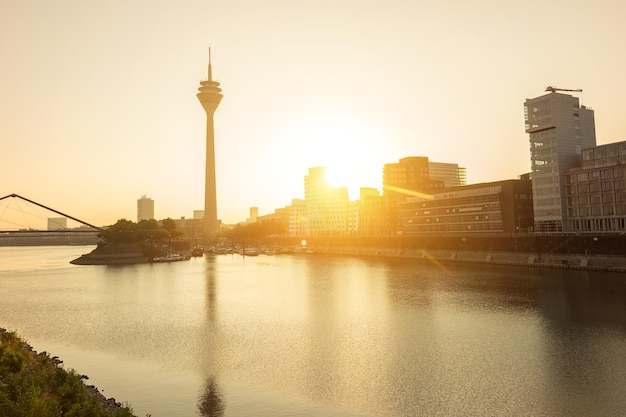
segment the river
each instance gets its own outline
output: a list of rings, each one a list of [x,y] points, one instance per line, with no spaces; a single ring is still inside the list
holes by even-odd
[[[65,367],[86,375],[106,396],[131,405],[138,416],[289,417],[514,416],[626,416],[626,278],[625,274],[548,269],[433,263],[423,260],[370,259],[313,254],[242,257],[238,255],[207,256],[177,263],[118,266],[75,266],[68,262],[94,249],[88,246],[0,247],[0,326],[18,332],[38,351],[47,351],[63,360]]]

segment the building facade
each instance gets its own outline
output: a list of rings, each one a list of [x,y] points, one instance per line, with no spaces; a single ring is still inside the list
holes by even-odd
[[[387,235],[391,234],[393,230],[390,221],[388,202],[380,193],[377,188],[364,187],[360,189],[360,197],[357,203],[358,211],[358,221],[356,234],[364,236],[372,236]]]
[[[567,208],[569,228],[576,232],[612,233],[617,232],[624,233],[626,229],[626,141],[598,146],[582,151],[582,167],[570,170],[566,175]]]
[[[308,236],[308,228],[307,209],[305,200],[301,199],[292,199],[292,203],[288,210],[289,219],[288,224],[288,235],[291,237],[303,237]]]
[[[144,194],[140,199],[137,200],[137,222],[144,220],[149,220],[154,219],[154,200],[146,197]]]
[[[399,233],[402,229],[402,222],[398,214],[398,207],[400,203],[414,196],[422,194],[426,194],[434,190],[443,188],[444,182],[430,178],[428,157],[411,156],[400,159],[398,163],[385,164],[383,168],[383,196],[386,200],[385,204],[388,209],[389,222],[392,234]]]
[[[328,185],[325,176],[325,167],[315,167],[310,169],[304,179],[304,185],[306,208],[306,214],[309,236],[346,235],[349,233],[348,222],[348,207],[349,199],[347,187],[336,187]]]
[[[571,224],[567,220],[567,204],[565,184],[565,175],[568,170],[581,166],[581,150],[596,146],[594,114],[593,110],[580,105],[577,97],[553,91],[537,98],[526,100],[524,104],[525,130],[529,135],[533,190],[534,213],[535,219],[534,229],[538,232],[555,232],[570,231]]]
[[[65,217],[59,217],[55,218],[48,218],[47,221],[47,230],[62,230],[67,229],[67,218]]]
[[[430,179],[443,182],[443,186],[447,188],[467,185],[467,177],[466,168],[461,167],[457,164],[453,163],[447,163],[435,162],[429,161],[429,175]]]
[[[533,225],[532,184],[530,180],[517,179],[470,185],[462,187],[447,188],[435,191],[428,196],[414,197],[400,204],[400,216],[402,220],[402,230],[404,234],[433,233],[475,233],[479,232],[504,233],[511,233],[528,232]]]

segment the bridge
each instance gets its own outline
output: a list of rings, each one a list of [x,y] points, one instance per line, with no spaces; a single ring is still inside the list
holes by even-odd
[[[4,219],[5,214],[9,208],[8,204],[4,208],[0,207],[0,230],[3,223],[7,223],[13,226],[17,226],[20,230],[15,230],[15,229],[3,231],[5,234],[10,233],[36,233],[53,232],[57,233],[61,232],[65,233],[96,232],[102,231],[103,228],[96,226],[85,221],[45,205],[21,196],[17,194],[10,194],[0,198],[0,201],[11,199],[15,199],[17,202],[22,201],[57,214],[65,218],[70,219],[86,227],[87,228],[70,229],[60,228],[62,229],[52,231],[35,229],[30,227],[30,223],[27,218],[23,208],[18,203],[18,208],[13,210],[18,212],[26,223],[26,225],[10,220]],[[38,217],[43,218],[40,214]]]

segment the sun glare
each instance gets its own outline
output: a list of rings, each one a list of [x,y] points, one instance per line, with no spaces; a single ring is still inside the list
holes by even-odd
[[[326,167],[326,180],[330,186],[347,187],[351,200],[358,199],[360,187],[372,187],[380,190],[382,179],[382,168],[384,157],[377,145],[383,142],[377,130],[367,123],[361,121],[350,115],[335,113],[327,113],[301,120],[291,126],[286,135],[298,143],[303,151],[298,154],[298,165],[306,169],[317,166]]]

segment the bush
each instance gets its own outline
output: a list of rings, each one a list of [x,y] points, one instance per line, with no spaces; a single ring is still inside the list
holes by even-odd
[[[38,354],[23,340],[14,333],[0,328],[0,409],[3,417],[59,417],[134,417],[131,407],[103,407],[106,400],[97,390],[86,386],[82,377],[73,370],[66,371],[59,366],[61,362],[56,357],[52,358],[45,352]]]

